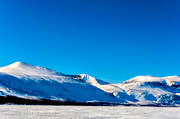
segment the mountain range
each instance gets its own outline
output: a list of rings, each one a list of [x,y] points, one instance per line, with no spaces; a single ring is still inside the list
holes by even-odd
[[[6,103],[23,104],[85,104],[96,105],[100,104],[123,105],[131,105],[170,106],[180,106],[180,77],[176,76],[159,77],[145,76],[138,76],[134,78],[128,80],[122,83],[116,84],[111,84],[105,81],[98,79],[86,74],[69,75],[54,71],[49,69],[31,65],[26,63],[20,62],[16,62],[14,63],[0,68],[0,103],[2,104]]]

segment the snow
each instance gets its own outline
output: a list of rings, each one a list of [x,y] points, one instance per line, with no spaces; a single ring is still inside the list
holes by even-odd
[[[83,106],[33,106],[13,105],[1,105],[0,108],[0,114],[2,119],[180,119],[180,108],[176,107],[139,107],[111,106]]]
[[[150,82],[155,81],[162,81],[164,80],[158,77],[146,76],[138,76],[136,77],[129,80],[130,81],[134,81],[141,82],[145,82],[152,81]]]
[[[173,82],[180,82],[180,77],[176,76],[171,76],[163,77],[159,77],[145,76],[137,76],[133,78],[124,82],[124,83],[127,82],[125,83],[132,82],[141,82],[139,83],[146,82],[167,82],[165,83],[169,84]]]
[[[27,64],[23,62],[16,62],[14,63],[4,67],[0,68],[0,72],[2,72],[16,77],[20,78],[28,76],[45,76],[43,77],[48,76],[46,77],[51,76],[57,77],[59,76],[63,76],[61,75],[57,75],[57,72],[50,70],[46,68],[43,68],[38,66],[34,66]]]
[[[80,74],[82,80],[85,82],[93,85],[96,86],[100,85],[95,78],[89,75],[85,74]]]
[[[132,95],[138,100],[137,104],[152,104],[157,103],[171,105],[176,104],[180,104],[179,102],[180,100],[180,96],[178,95],[180,92],[179,88],[180,86],[180,77],[176,76],[162,77],[142,76],[138,76],[129,80],[128,80],[121,84],[118,85],[128,93],[126,94]],[[177,84],[174,84],[175,83]]]
[[[159,77],[145,76],[138,76],[124,82],[120,84],[110,84],[102,80],[97,79],[87,74],[69,75],[58,72],[45,68],[37,66],[30,65],[26,63],[20,62],[16,62],[14,63],[0,68],[0,96],[5,96],[7,95],[31,99],[43,99],[64,101],[87,102],[94,102],[92,101],[101,102],[111,102],[120,103],[143,104],[156,104],[175,105],[180,104],[180,77],[176,76]]]
[[[57,100],[62,101],[62,100],[67,101],[85,102],[92,101],[96,100],[100,102],[125,102],[120,99],[118,100],[112,96],[95,86],[93,86],[97,83],[98,84],[95,79],[87,75],[86,76],[87,82],[82,81],[85,79],[79,79],[72,75],[67,75],[57,72],[44,68],[36,66],[34,66],[21,62],[16,62],[12,64],[1,68],[0,69],[0,84],[2,95],[7,95],[19,97],[23,98],[34,99],[34,98],[39,99]]]

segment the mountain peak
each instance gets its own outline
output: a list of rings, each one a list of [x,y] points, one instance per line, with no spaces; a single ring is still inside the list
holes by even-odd
[[[15,62],[9,65],[2,67],[0,67],[0,71],[2,69],[14,69],[25,68],[29,67],[30,68],[31,67],[32,69],[32,65],[28,64],[24,62],[18,62],[20,61],[16,62]]]
[[[16,62],[15,62],[7,66],[17,67],[21,66],[25,66],[30,65],[24,62],[18,62],[20,61]]]
[[[23,64],[27,64],[25,62],[18,61],[16,62],[12,63],[14,64],[18,64],[16,65]]]
[[[31,75],[36,76],[40,76],[55,75],[58,73],[52,70],[49,70],[49,69],[37,66],[35,66],[28,64],[24,62],[15,62],[11,64],[4,67],[2,67],[0,68],[0,72],[1,72],[13,75],[14,76],[19,76],[17,77],[24,76],[33,76]]]

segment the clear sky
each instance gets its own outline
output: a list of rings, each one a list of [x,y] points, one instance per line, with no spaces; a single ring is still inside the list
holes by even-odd
[[[171,75],[180,75],[180,0],[0,0],[0,66],[7,65],[16,61],[22,61],[31,64],[50,68],[63,73],[74,74],[86,73],[113,83],[118,83],[138,75],[166,76]]]

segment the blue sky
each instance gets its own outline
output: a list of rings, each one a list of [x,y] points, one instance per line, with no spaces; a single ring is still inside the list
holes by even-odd
[[[0,7],[0,66],[7,65],[16,61],[21,61],[49,68],[61,72],[69,74],[75,74],[86,73],[113,83],[118,83],[138,75],[166,76],[171,75],[180,75],[180,22],[180,2],[177,0],[27,0],[0,0]]]

